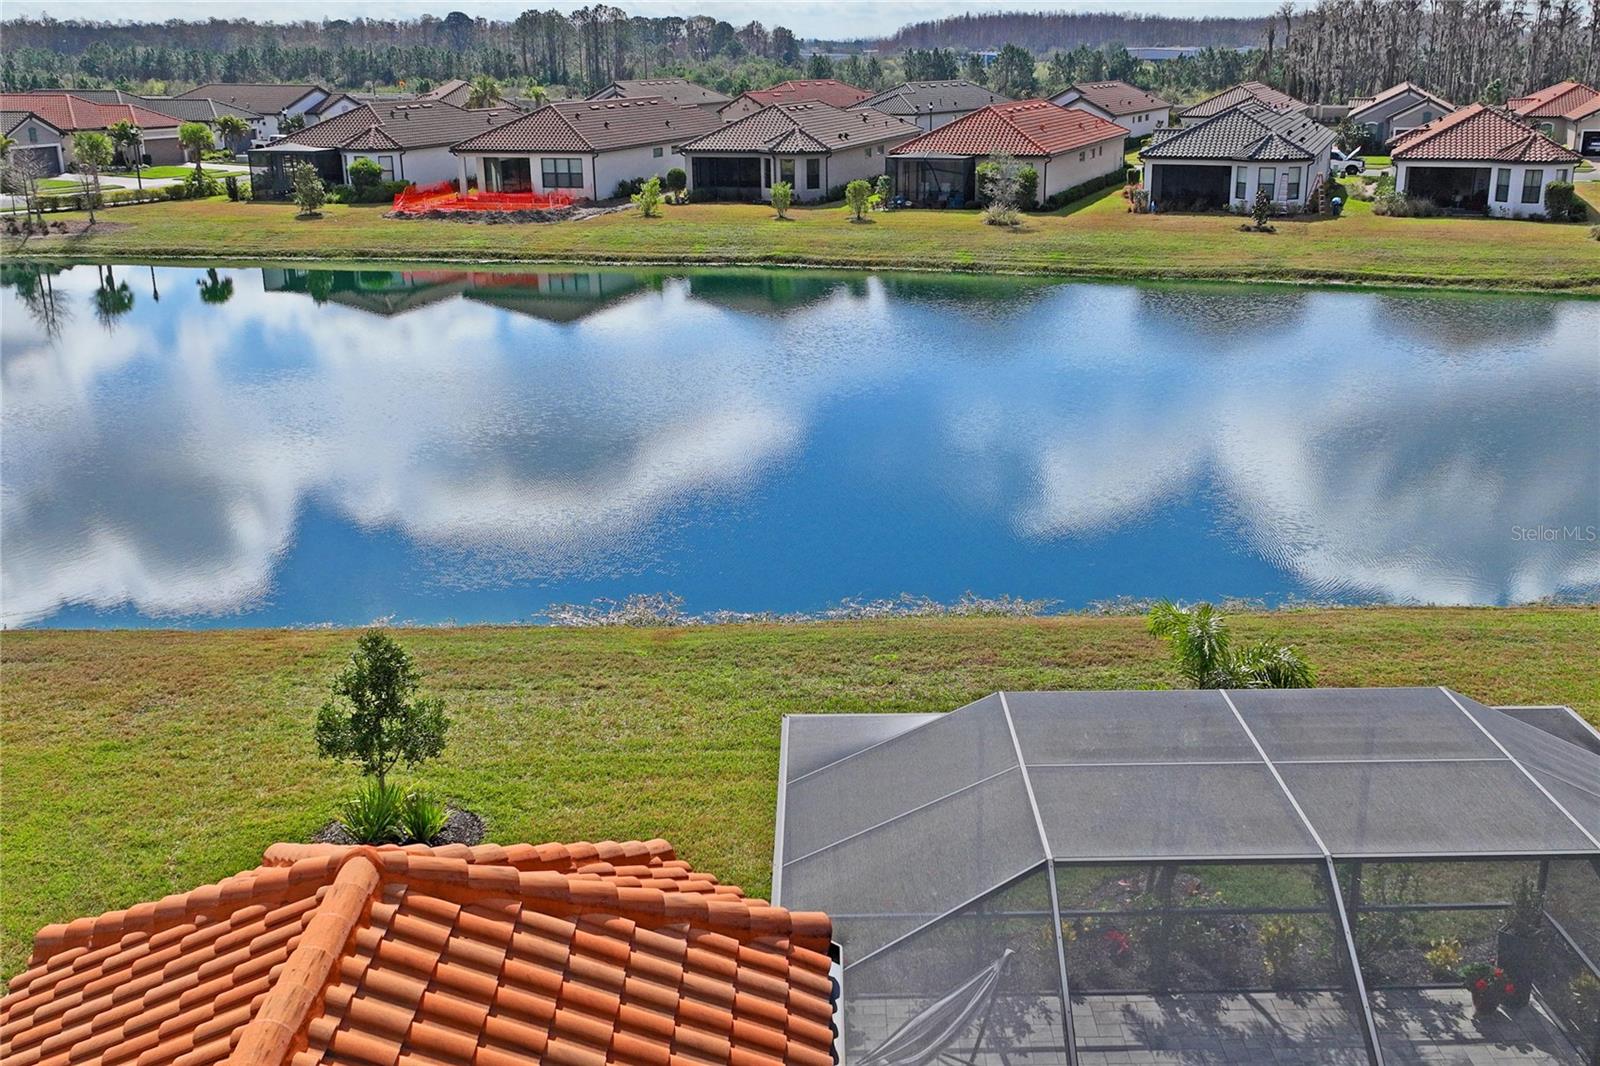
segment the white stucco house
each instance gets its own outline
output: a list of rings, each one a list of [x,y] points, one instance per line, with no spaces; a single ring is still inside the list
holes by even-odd
[[[888,170],[888,152],[924,132],[913,124],[864,106],[845,111],[817,101],[773,105],[682,145],[682,152],[688,163],[689,191],[713,198],[747,201],[770,200],[772,187],[780,181],[790,184],[796,202],[825,200],[829,192],[858,179],[873,181]]]
[[[1121,81],[1108,81],[1075,83],[1051,98],[1051,102],[1061,106],[1077,108],[1124,127],[1131,138],[1142,138],[1168,126],[1172,105],[1154,93]]]
[[[715,111],[693,104],[677,104],[662,98],[557,101],[454,145],[455,177],[462,192],[471,184],[490,192],[563,192],[578,200],[598,200],[613,197],[620,182],[664,176],[673,168],[686,168],[679,145],[723,126]]]
[[[984,107],[996,104],[1010,102],[1010,98],[973,82],[963,79],[905,82],[868,97],[854,106],[870,108],[912,124],[925,131],[931,131]]]
[[[988,106],[896,147],[889,153],[895,192],[919,204],[958,205],[977,199],[976,165],[999,154],[1007,154],[1032,167],[1038,175],[1035,207],[1054,194],[1125,170],[1123,146],[1129,130],[1102,117],[1077,108],[1065,108],[1046,101],[1032,100]]]
[[[347,94],[334,92],[320,85],[305,83],[235,83],[220,82],[203,84],[173,99],[209,99],[253,112],[256,117],[251,120],[252,129],[259,141],[280,136],[282,120],[292,115],[302,116],[307,127],[356,109],[362,104]]]
[[[1509,110],[1531,120],[1547,137],[1588,157],[1600,156],[1600,90],[1576,81],[1564,81],[1508,103]]]
[[[383,180],[401,180],[423,186],[454,180],[459,170],[452,146],[479,133],[510,122],[524,114],[515,108],[467,110],[442,103],[416,101],[378,106],[365,104],[290,135],[266,147],[249,151],[254,198],[276,198],[289,194],[289,164],[298,161],[312,164],[328,184],[349,184],[350,166],[360,159],[369,159],[379,166]]]
[[[64,134],[60,129],[30,110],[0,110],[0,133],[13,141],[9,154],[14,161],[28,160],[32,166],[30,172],[34,177],[45,178],[61,174],[65,168]]]
[[[1546,214],[1546,192],[1551,181],[1570,181],[1582,156],[1548,138],[1530,121],[1506,109],[1475,103],[1399,139],[1390,150],[1396,170],[1396,191],[1409,196],[1426,198],[1447,207],[1505,217],[1524,218]]]
[[[1246,210],[1253,204],[1259,189],[1266,188],[1272,201],[1286,211],[1304,206],[1328,174],[1334,132],[1298,111],[1280,111],[1251,101],[1177,128],[1157,131],[1140,154],[1144,181],[1153,209],[1204,209],[1228,206]]]

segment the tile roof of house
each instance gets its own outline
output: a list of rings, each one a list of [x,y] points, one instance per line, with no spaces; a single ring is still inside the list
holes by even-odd
[[[206,83],[175,97],[181,99],[209,98],[251,110],[264,115],[275,115],[281,113],[313,91],[319,91],[331,95],[323,86],[312,84],[249,83]]]
[[[1510,110],[1529,118],[1557,118],[1576,119],[1584,117],[1600,109],[1600,91],[1583,83],[1568,80],[1552,85],[1526,96],[1509,101],[1508,106]]]
[[[320,115],[342,101],[348,101],[354,103],[362,102],[345,93],[333,93],[318,102],[307,110],[308,114]]]
[[[62,131],[101,130],[119,121],[127,120],[144,129],[177,127],[179,123],[177,119],[161,114],[139,105],[120,103],[98,103],[67,93],[33,92],[29,93],[0,93],[0,110],[31,110]]]
[[[1141,158],[1285,161],[1313,160],[1334,142],[1335,133],[1299,112],[1281,112],[1252,101],[1239,104],[1191,125],[1155,132],[1151,141],[1141,152]]]
[[[467,110],[439,102],[414,102],[385,105],[366,104],[316,123],[277,142],[281,144],[363,151],[401,150],[452,145],[521,117],[523,113],[513,108]]]
[[[0,111],[0,133],[9,134],[25,121],[32,118],[56,130],[57,134],[61,131],[46,119],[29,109],[6,109]]]
[[[1473,104],[1401,136],[1392,144],[1391,155],[1395,160],[1412,161],[1510,162],[1543,163],[1578,162],[1582,156],[1556,143],[1537,130],[1529,120],[1505,109],[1482,104]]]
[[[730,102],[732,98],[725,94],[678,77],[660,77],[639,79],[620,79],[591,95],[588,99],[597,100],[612,98],[640,98],[659,97],[676,104],[685,105],[718,104]]]
[[[742,1066],[831,1066],[833,1040],[828,917],[771,907],[675,860],[670,844],[655,842],[411,848],[274,845],[261,866],[189,892],[39,931],[29,963],[0,1002],[0,1057],[10,1066],[118,1061],[141,1066],[312,1066],[317,1063],[488,1066],[727,1063]]]
[[[1383,104],[1408,92],[1413,93],[1437,105],[1447,111],[1455,110],[1455,104],[1409,81],[1403,81],[1367,98],[1360,98],[1359,106],[1356,98],[1350,101],[1351,108],[1348,115],[1351,119],[1372,108]]]
[[[835,79],[788,80],[765,89],[749,91],[741,95],[761,106],[783,103],[811,101],[826,103],[837,108],[848,108],[862,102],[874,94],[868,91]]]
[[[492,131],[454,144],[453,151],[516,152],[596,152],[668,143],[677,144],[723,127],[718,116],[697,106],[676,104],[663,98],[625,99],[571,100],[550,103],[531,113],[523,113]]]
[[[128,104],[140,106],[178,120],[210,122],[225,114],[247,119],[259,117],[256,113],[236,106],[208,99],[196,99],[138,95],[111,88],[111,90],[70,90],[71,95],[100,104]],[[50,93],[50,90],[31,90],[30,93]]]
[[[872,108],[861,106],[846,111],[817,101],[769,106],[681,146],[684,151],[749,153],[754,152],[819,153],[831,154],[834,150],[890,140],[908,140],[922,133],[920,128]]]
[[[1243,103],[1253,102],[1275,111],[1304,111],[1309,105],[1260,81],[1248,81],[1231,87],[1180,111],[1179,118],[1202,118],[1214,115]]]
[[[858,106],[872,107],[887,114],[904,117],[920,114],[960,111],[969,111],[992,104],[1010,102],[1010,98],[965,79],[905,82],[885,90],[860,102]]]
[[[1074,83],[1067,88],[1078,91],[1083,99],[1111,115],[1120,116],[1154,110],[1170,110],[1171,104],[1157,95],[1122,81],[1112,81]]]
[[[1113,138],[1126,138],[1129,130],[1081,109],[1060,106],[1047,101],[1032,100],[987,106],[955,120],[891,150],[894,155],[940,155],[983,156],[1002,153],[1023,157],[1047,157]]]

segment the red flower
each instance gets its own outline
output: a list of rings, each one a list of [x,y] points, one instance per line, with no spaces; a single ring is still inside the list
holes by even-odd
[[[1496,967],[1493,972],[1494,978],[1499,979],[1505,976],[1503,969]]]
[[[1474,988],[1479,991],[1485,991],[1488,987],[1487,979],[1483,978],[1479,978],[1475,983]]]
[[[1516,993],[1516,988],[1514,984],[1515,983],[1507,982],[1504,987],[1504,994],[1507,996],[1514,996]]]
[[[1117,930],[1111,930],[1104,935],[1104,939],[1115,947],[1115,953],[1119,955],[1127,953],[1130,949],[1129,939],[1125,933]]]

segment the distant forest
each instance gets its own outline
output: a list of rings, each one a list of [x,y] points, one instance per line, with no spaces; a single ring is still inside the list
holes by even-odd
[[[1009,43],[1039,54],[1086,45],[1093,48],[1117,43],[1127,47],[1184,46],[1252,47],[1260,45],[1268,19],[1262,18],[1178,17],[1105,12],[1001,12],[972,13],[909,24],[881,42],[880,47],[887,50],[942,48],[959,50],[997,50]]]
[[[140,24],[21,18],[0,22],[0,86],[6,89],[118,87],[157,94],[211,81],[315,81],[337,88],[423,89],[451,77],[494,76],[513,96],[536,85],[570,94],[587,93],[617,78],[678,75],[732,94],[797,77],[834,77],[874,90],[910,78],[969,77],[1014,97],[1054,91],[1073,81],[1119,78],[1156,91],[1179,104],[1247,78],[1266,80],[1309,102],[1340,101],[1410,79],[1460,103],[1504,99],[1564,78],[1600,80],[1600,0],[1316,0],[1307,7],[1286,3],[1270,19],[1190,18],[1083,12],[983,13],[910,25],[880,43],[841,59],[810,53],[789,29],[754,21],[738,26],[708,16],[641,17],[602,3],[570,12],[527,10],[512,21],[477,19],[460,12],[402,20],[365,19],[262,23],[239,18]],[[1136,60],[1127,49],[1161,45],[1200,46],[1199,55],[1160,63]],[[1000,51],[1002,61],[985,68],[970,51]]]

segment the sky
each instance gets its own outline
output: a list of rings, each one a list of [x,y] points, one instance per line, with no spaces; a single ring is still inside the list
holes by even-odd
[[[1270,14],[1277,4],[1272,0],[1049,0],[917,0],[786,0],[781,4],[766,0],[611,0],[629,13],[659,16],[709,14],[737,25],[756,19],[770,25],[783,24],[804,38],[846,39],[887,35],[906,23],[982,10],[1105,10],[1183,16],[1253,16]],[[59,19],[154,21],[242,16],[268,21],[318,20],[327,18],[443,16],[453,10],[494,19],[509,20],[528,8],[570,10],[588,3],[569,0],[280,0],[270,5],[217,2],[213,0],[5,0],[5,17],[49,15]]]

